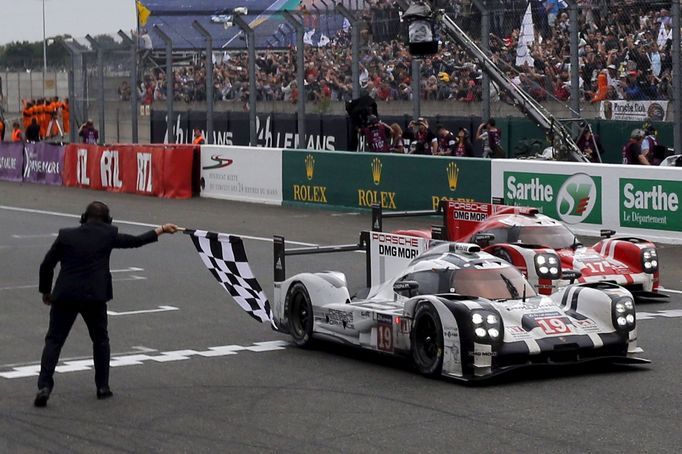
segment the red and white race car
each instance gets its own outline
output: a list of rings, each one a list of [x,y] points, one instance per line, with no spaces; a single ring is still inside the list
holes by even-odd
[[[399,230],[395,233],[429,238],[433,237],[450,241],[476,243],[486,251],[511,263],[520,269],[541,294],[551,294],[553,290],[577,281],[581,283],[608,282],[620,285],[628,289],[638,300],[667,298],[659,292],[659,262],[656,247],[651,241],[634,237],[611,237],[615,231],[602,230],[602,240],[591,246],[584,246],[567,226],[538,212],[537,208],[517,207],[486,203],[449,201],[442,203],[439,211],[444,217],[443,225],[432,230]],[[382,229],[382,218],[436,214],[432,211],[383,213],[376,206],[373,210],[373,229]]]

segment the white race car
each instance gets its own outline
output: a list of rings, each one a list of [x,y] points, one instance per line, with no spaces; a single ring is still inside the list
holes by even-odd
[[[275,286],[273,313],[277,329],[290,334],[297,346],[306,347],[315,339],[328,340],[411,359],[419,372],[426,375],[441,375],[466,380],[484,379],[523,366],[604,361],[616,363],[649,363],[635,355],[642,351],[637,345],[636,317],[633,297],[629,291],[615,284],[603,283],[569,285],[550,296],[538,295],[520,272],[508,262],[480,250],[479,245],[448,243],[408,236],[378,232],[362,232],[358,245],[284,250],[284,237],[275,237]],[[367,254],[367,282],[369,289],[354,297],[350,295],[344,274],[339,272],[301,273],[286,279],[285,259],[288,255],[364,250]]]

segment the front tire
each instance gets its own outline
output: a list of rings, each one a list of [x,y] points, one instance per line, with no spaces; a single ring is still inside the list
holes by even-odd
[[[444,343],[442,325],[437,311],[433,305],[427,302],[419,305],[416,310],[411,335],[411,349],[413,362],[417,370],[422,374],[428,376],[437,376],[441,374],[443,362]]]
[[[312,342],[313,328],[313,310],[309,295],[305,287],[301,282],[294,283],[288,292],[285,304],[288,309],[288,318],[290,335],[297,346],[305,348],[310,346]]]

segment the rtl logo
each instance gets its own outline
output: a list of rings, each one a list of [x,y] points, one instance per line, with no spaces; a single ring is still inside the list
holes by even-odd
[[[152,193],[153,192],[152,163],[152,153],[137,153],[137,191]]]
[[[119,168],[120,160],[118,151],[105,150],[102,154],[100,161],[101,182],[103,188],[111,187],[114,188],[121,188],[123,184],[119,177]]]
[[[77,184],[86,186],[90,186],[90,180],[87,174],[88,149],[78,149],[77,154],[77,165],[76,172]]]

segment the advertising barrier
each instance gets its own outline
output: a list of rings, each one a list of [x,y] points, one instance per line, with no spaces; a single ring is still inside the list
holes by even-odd
[[[13,181],[22,181],[23,157],[23,143],[0,142],[0,180]]]
[[[282,149],[217,146],[201,146],[201,196],[215,198],[272,204],[282,204]]]
[[[512,205],[537,207],[541,212],[572,226],[576,232],[597,235],[601,229],[612,229],[621,234],[629,234],[667,241],[682,242],[682,215],[680,201],[682,186],[680,170],[676,168],[633,166],[506,160],[494,160],[492,164],[491,189],[493,200]]]
[[[65,151],[63,179],[64,185],[116,192],[123,192],[171,198],[191,198],[193,190],[193,163],[196,146],[131,145],[114,145],[104,146],[79,144],[67,146]]]
[[[62,185],[62,172],[64,161],[64,147],[45,143],[27,143],[24,147],[24,160],[23,181],[42,184],[53,185]]]
[[[434,209],[442,199],[459,200],[490,200],[490,160],[471,158],[455,158],[343,152],[324,152],[284,150],[282,166],[283,198],[285,202],[351,208],[367,208],[379,203],[384,209],[397,210]]]

